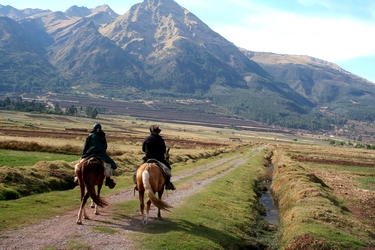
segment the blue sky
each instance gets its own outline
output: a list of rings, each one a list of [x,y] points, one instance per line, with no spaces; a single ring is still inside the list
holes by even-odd
[[[176,0],[177,3],[194,14],[211,28],[239,47],[254,51],[296,55],[307,55],[338,64],[342,68],[375,83],[375,0],[248,0]],[[106,3],[116,12],[121,15],[127,12],[132,5],[143,2],[140,0],[66,0],[62,1],[40,0],[1,0],[0,5],[10,5],[18,9],[31,8],[49,9],[53,11],[63,11],[74,5],[93,8]]]

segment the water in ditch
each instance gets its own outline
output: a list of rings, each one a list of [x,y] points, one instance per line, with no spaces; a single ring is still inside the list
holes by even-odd
[[[266,214],[265,218],[268,223],[274,225],[278,226],[279,222],[279,219],[278,212],[275,206],[274,205],[270,191],[271,182],[268,183],[265,183],[266,188],[267,186],[267,191],[264,191],[261,197],[260,196],[260,201],[266,208]]]
[[[270,190],[271,190],[271,186],[272,182],[270,181],[266,182],[264,184],[267,188],[267,190],[263,192],[262,196],[260,198],[260,202],[265,206],[266,210],[266,214],[265,218],[268,223],[273,225],[278,226],[279,224],[279,219],[278,212],[273,202],[273,201]],[[271,164],[270,164],[267,166],[270,168],[271,174],[273,170],[273,165]]]

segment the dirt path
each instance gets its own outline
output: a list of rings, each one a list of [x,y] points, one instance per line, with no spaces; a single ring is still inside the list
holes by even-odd
[[[52,247],[56,249],[68,249],[68,244],[83,242],[86,250],[89,244],[90,249],[117,249],[130,250],[135,249],[132,239],[132,234],[136,232],[141,231],[143,227],[140,216],[129,215],[129,217],[122,220],[113,220],[111,215],[113,204],[139,198],[133,195],[133,188],[107,198],[106,199],[112,205],[99,209],[100,215],[94,215],[93,210],[88,207],[86,209],[91,220],[84,220],[82,225],[77,225],[75,222],[77,218],[78,208],[37,224],[18,230],[3,232],[0,241],[0,250],[21,249],[42,249],[48,247]],[[171,205],[175,207],[179,205],[183,198],[197,191],[204,186],[218,178],[228,173],[245,162],[250,155],[245,155],[239,154],[229,158],[225,158],[207,165],[203,165],[190,172],[177,176],[172,177],[173,182],[185,177],[191,176],[198,172],[210,169],[225,163],[231,163],[232,167],[228,170],[212,178],[201,181],[192,180],[189,184],[192,188],[188,190],[178,190],[166,193],[164,200]],[[104,227],[112,229],[117,232],[113,234],[102,233],[91,229],[94,227]],[[150,223],[156,219],[156,214],[157,210],[152,206],[150,212]]]

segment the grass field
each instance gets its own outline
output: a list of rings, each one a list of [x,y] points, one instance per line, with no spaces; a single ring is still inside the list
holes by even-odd
[[[2,166],[7,166],[11,167],[20,166],[32,166],[37,163],[41,161],[51,161],[62,160],[68,162],[73,162],[79,160],[79,155],[72,155],[60,154],[40,152],[9,150],[0,149],[0,161]]]

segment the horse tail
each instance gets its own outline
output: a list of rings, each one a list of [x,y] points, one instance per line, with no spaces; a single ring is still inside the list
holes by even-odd
[[[85,168],[82,169],[83,180],[86,187],[87,191],[89,194],[93,202],[100,207],[103,207],[108,205],[108,203],[103,199],[96,194],[95,188],[95,184],[92,182],[88,180],[88,176],[86,175],[85,174]]]
[[[147,193],[148,197],[155,206],[160,209],[163,210],[169,211],[168,207],[169,208],[172,208],[172,206],[171,206],[162,200],[159,199],[155,194],[151,186],[149,181],[150,175],[149,171],[146,168],[142,173],[142,179],[145,190]]]

